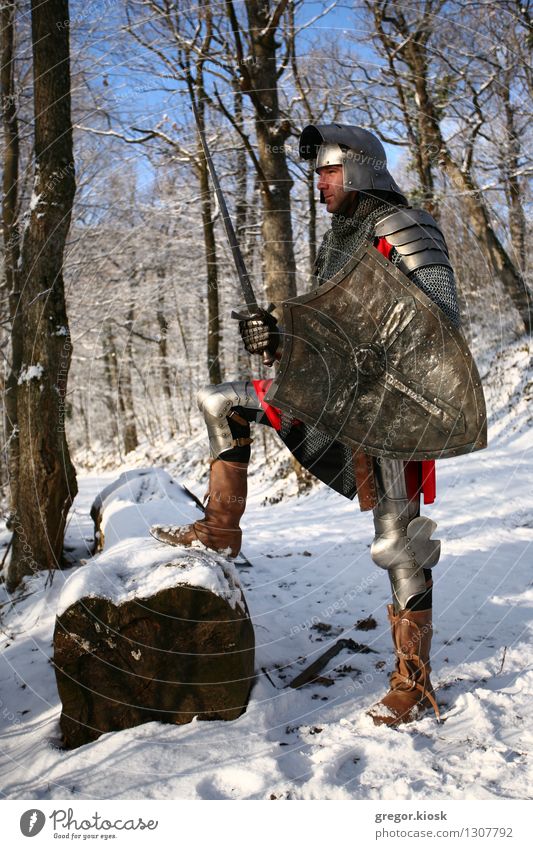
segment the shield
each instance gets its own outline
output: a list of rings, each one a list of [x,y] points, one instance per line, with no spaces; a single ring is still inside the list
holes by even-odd
[[[408,460],[437,459],[471,452],[486,447],[486,410],[479,374],[463,335],[425,294],[371,245],[364,245],[338,274],[311,293],[283,302],[284,345],[279,371],[264,399],[288,415],[347,445],[375,456]]]

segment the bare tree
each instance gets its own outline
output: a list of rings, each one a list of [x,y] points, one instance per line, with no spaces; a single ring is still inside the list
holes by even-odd
[[[532,330],[531,296],[519,269],[512,261],[493,224],[488,206],[475,174],[474,148],[485,121],[482,104],[483,93],[493,84],[499,73],[499,66],[493,67],[488,76],[478,81],[458,68],[457,49],[446,54],[434,43],[430,44],[431,37],[443,27],[442,12],[447,0],[428,0],[423,4],[404,8],[392,0],[365,0],[365,4],[372,15],[375,27],[375,45],[385,60],[396,91],[409,139],[412,143],[421,186],[428,201],[434,192],[433,169],[436,163],[458,194],[463,195],[472,228],[487,262],[506,288],[528,332]],[[434,58],[437,54],[453,76],[461,76],[463,105],[469,103],[470,113],[465,117],[463,111],[462,143],[459,149],[444,136],[441,123],[447,113],[445,99],[439,100],[439,86],[435,83]],[[413,122],[413,103],[416,127]]]
[[[343,79],[342,58],[339,54],[337,45],[333,39],[321,35],[317,44],[306,46],[305,55],[299,55],[298,42],[301,27],[296,26],[295,13],[295,4],[288,5],[287,52],[290,57],[291,85],[284,110],[291,122],[292,133],[297,139],[306,124],[332,123],[338,121],[343,109]],[[317,227],[316,178],[313,162],[302,164],[298,161],[300,152],[296,151],[291,158],[294,171],[305,183],[308,212],[307,216],[308,232],[308,269],[310,282],[314,280],[314,274],[318,243]]]
[[[141,47],[152,57],[153,63],[145,70],[154,75],[163,75],[181,83],[186,83],[189,96],[195,101],[201,127],[205,132],[207,101],[204,67],[213,48],[213,17],[211,3],[204,2],[191,14],[190,10],[174,7],[164,0],[128,0],[126,7],[128,18],[126,30]],[[183,143],[156,128],[142,129],[144,138],[127,140],[147,142],[155,139],[186,161],[193,170],[199,182],[201,198],[202,220],[207,278],[207,367],[210,380],[216,384],[223,380],[220,355],[220,340],[222,331],[219,307],[218,283],[219,275],[214,223],[208,169],[198,133],[195,151],[187,150]]]
[[[279,62],[277,56],[279,26],[291,0],[279,0],[273,4],[268,0],[245,0],[246,25],[239,18],[232,0],[226,0],[226,9],[231,33],[225,46],[225,70],[234,77],[252,105],[253,110],[257,152],[249,137],[218,95],[217,100],[220,109],[239,134],[250,156],[258,177],[263,209],[262,227],[265,287],[268,299],[277,303],[296,294],[296,269],[293,250],[290,193],[293,182],[288,167],[285,143],[291,132],[290,122],[281,114],[279,103],[278,81],[288,62],[288,54]]]
[[[161,387],[165,401],[167,412],[167,426],[171,436],[175,435],[176,431],[175,417],[173,405],[173,398],[171,372],[168,356],[168,335],[169,325],[165,303],[164,287],[162,285],[159,289],[157,301],[157,311],[156,315],[159,328],[159,338],[158,345],[160,361],[161,375]],[[161,267],[158,271],[158,276],[162,281],[164,278],[164,271]]]
[[[504,140],[501,151],[501,170],[509,214],[508,218],[511,241],[514,252],[515,261],[522,274],[526,268],[526,217],[524,207],[524,193],[520,177],[521,167],[521,132],[516,110],[511,93],[511,78],[513,74],[513,66],[502,69],[501,77],[498,82],[498,92],[503,105],[505,133]]]
[[[67,0],[31,1],[32,25],[34,99],[35,169],[33,195],[22,240],[20,262],[20,308],[24,318],[20,363],[17,378],[17,402],[18,450],[15,486],[15,512],[12,518],[13,538],[11,559],[8,571],[8,586],[13,590],[23,577],[41,569],[52,569],[61,565],[64,530],[68,511],[77,490],[75,472],[71,462],[65,434],[66,389],[71,356],[71,344],[66,312],[62,268],[64,248],[70,222],[75,186],[70,107],[70,78]]]
[[[20,294],[18,283],[19,231],[17,216],[18,210],[19,148],[17,104],[14,69],[15,37],[15,3],[3,2],[0,13],[1,27],[1,67],[0,76],[4,141],[2,214],[4,282],[1,289],[7,292],[8,315],[11,327],[11,366],[4,390],[5,432],[8,475],[12,483],[10,494],[12,513],[15,509],[18,460],[17,396],[17,381],[22,359],[22,338],[21,315],[18,305]]]
[[[117,414],[117,407],[115,399],[119,399],[118,393],[119,389],[118,380],[117,355],[116,346],[113,331],[112,323],[107,319],[103,325],[101,338],[102,350],[102,358],[104,377],[104,387],[102,387],[102,395],[108,414],[108,421],[111,432],[112,441],[116,444],[120,459],[122,459],[121,446],[119,435],[119,417]]]
[[[138,440],[132,382],[132,374],[134,366],[133,357],[133,334],[135,318],[135,298],[132,290],[126,317],[126,331],[127,335],[124,355],[121,360],[118,378],[118,389],[121,400],[121,415],[124,449],[124,453],[128,454],[138,446]]]

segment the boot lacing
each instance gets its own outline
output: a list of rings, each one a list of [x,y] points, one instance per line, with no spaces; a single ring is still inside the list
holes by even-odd
[[[419,655],[413,652],[409,653],[404,651],[404,647],[397,645],[395,653],[397,658],[396,668],[392,673],[390,679],[390,690],[404,690],[408,691],[416,689],[422,694],[422,698],[428,700],[432,706],[437,718],[440,719],[440,711],[433,693],[426,688],[429,677],[428,664],[423,663]],[[417,624],[408,620],[410,627],[416,628],[416,639],[420,648],[421,642],[420,630]],[[397,620],[398,628],[401,620]],[[414,643],[416,640],[409,641]]]

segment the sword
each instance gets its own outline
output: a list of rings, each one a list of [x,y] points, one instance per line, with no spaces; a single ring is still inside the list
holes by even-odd
[[[215,191],[223,223],[235,266],[246,304],[250,314],[247,316],[232,312],[232,318],[243,320],[253,317],[261,317],[269,314],[257,304],[253,289],[230,216],[214,164],[200,120],[194,95],[192,89],[192,85],[189,80],[189,86],[194,116],[201,143]],[[263,363],[268,366],[273,365],[274,359],[266,348],[263,352]]]

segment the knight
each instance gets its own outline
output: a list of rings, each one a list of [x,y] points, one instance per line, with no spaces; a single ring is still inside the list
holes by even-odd
[[[430,651],[432,635],[432,571],[440,558],[440,542],[431,538],[436,523],[420,515],[421,498],[427,505],[435,499],[435,471],[432,459],[420,459],[411,431],[416,409],[433,421],[445,455],[450,438],[461,429],[450,413],[451,404],[439,406],[414,384],[400,376],[397,368],[388,376],[385,334],[394,325],[395,340],[412,318],[398,313],[398,300],[387,304],[387,285],[382,289],[386,318],[367,344],[359,347],[341,396],[350,402],[340,419],[353,422],[371,377],[381,393],[375,419],[379,421],[384,399],[396,385],[404,388],[410,412],[400,426],[405,429],[405,445],[400,435],[391,451],[380,445],[380,437],[366,450],[365,439],[338,425],[305,414],[293,415],[291,396],[278,390],[279,406],[272,402],[272,381],[252,380],[204,386],[198,394],[198,405],[206,421],[211,455],[210,479],[205,517],[186,527],[152,527],[151,532],[159,541],[178,546],[199,543],[235,558],[241,547],[240,521],[246,506],[251,423],[272,427],[304,467],[344,497],[358,498],[361,509],[373,511],[374,537],[370,552],[375,564],[389,574],[392,598],[388,613],[396,659],[388,693],[368,711],[375,724],[394,726],[416,720],[428,710],[439,711],[430,677]],[[340,297],[341,288],[330,285],[345,278],[345,273],[364,252],[372,253],[372,267],[419,293],[434,318],[424,327],[436,328],[458,338],[460,321],[454,276],[444,236],[435,220],[424,209],[412,208],[389,172],[384,147],[374,134],[356,125],[308,125],[300,135],[300,158],[314,161],[321,201],[332,218],[317,255],[313,281],[317,294],[327,290],[330,301]],[[263,313],[240,321],[240,332],[246,350],[253,355],[270,354],[273,359],[294,362],[294,345],[273,314]],[[335,327],[329,319],[318,331],[336,335],[341,346],[349,333]],[[408,347],[412,350],[419,342],[415,333]]]

